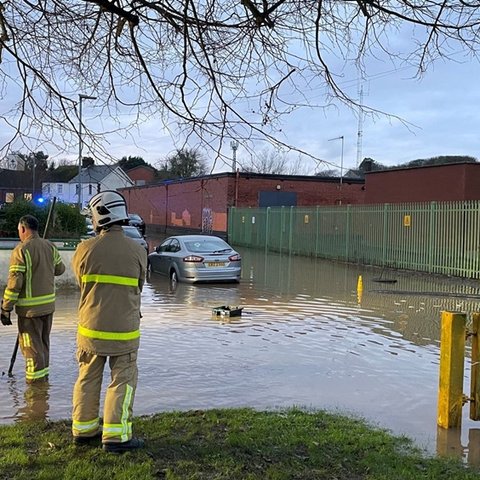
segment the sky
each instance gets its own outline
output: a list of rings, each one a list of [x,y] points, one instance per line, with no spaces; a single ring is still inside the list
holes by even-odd
[[[391,115],[364,115],[361,129],[362,139],[359,159],[369,157],[385,165],[396,165],[420,158],[428,158],[441,155],[468,155],[480,159],[480,91],[476,79],[480,77],[480,66],[478,62],[458,63],[437,63],[422,79],[414,79],[415,68],[406,68],[399,71],[377,68],[371,72],[370,79],[363,83],[363,104]],[[353,168],[357,165],[359,124],[357,112],[344,108],[338,110],[332,109],[327,112],[306,112],[289,124],[288,135],[297,139],[296,144],[319,152],[320,157],[338,164],[341,156],[341,141],[327,141],[332,138],[344,136],[344,168]]]
[[[480,159],[480,89],[477,82],[480,77],[480,64],[476,61],[437,63],[420,79],[415,78],[416,70],[412,67],[394,71],[387,65],[376,65],[363,83],[363,104],[389,115],[364,114],[361,127],[361,147],[359,156],[358,139],[359,127],[358,110],[339,105],[324,109],[306,109],[295,112],[283,121],[281,139],[330,163],[323,165],[303,156],[304,173],[313,174],[317,170],[329,169],[333,163],[339,168],[342,163],[342,140],[337,138],[343,136],[343,170],[357,167],[357,156],[361,159],[368,157],[389,166],[405,163],[412,160],[443,155],[468,155]],[[158,122],[153,120],[143,124],[136,135],[136,146],[131,140],[112,137],[110,141],[110,150],[113,156],[138,155],[153,165],[166,157],[175,148],[170,134],[159,132]],[[358,97],[358,83],[356,79],[344,81],[345,89],[354,97]],[[240,143],[236,155],[238,164],[249,161],[250,153]],[[85,121],[93,120],[95,106],[84,105]],[[219,161],[215,167],[216,172],[227,171],[231,168],[229,164]],[[321,93],[311,92],[312,101],[320,100]],[[299,155],[291,151],[289,158],[295,161]],[[230,158],[233,154],[226,145],[225,155]],[[272,148],[267,145],[258,144],[258,149]]]
[[[338,103],[328,108],[304,108],[284,117],[279,140],[297,147],[326,162],[321,163],[305,156],[301,157],[302,167],[298,174],[313,174],[319,171],[343,166],[344,172],[357,166],[357,159],[369,157],[382,164],[390,166],[397,165],[421,158],[428,158],[441,155],[467,155],[480,159],[480,89],[477,82],[480,77],[480,63],[476,60],[470,60],[457,56],[456,61],[438,61],[429,68],[422,78],[416,78],[416,68],[407,66],[395,70],[388,61],[370,62],[363,83],[363,104],[385,114],[363,114],[360,130],[358,109],[348,108]],[[106,139],[111,157],[118,159],[127,156],[141,156],[149,163],[158,167],[161,161],[174,151],[175,145],[172,134],[162,129],[159,120],[152,118],[139,126],[130,138],[112,133]],[[83,122],[95,131],[106,127],[98,122],[99,111],[93,99],[83,103]],[[212,172],[231,171],[233,154],[227,141],[223,153],[227,159],[212,163],[213,153],[206,151],[204,155]],[[74,142],[61,151],[45,147],[40,148],[54,160],[69,159],[73,163],[78,161],[78,144]],[[337,82],[351,97],[358,98],[358,81],[355,75],[346,75]],[[249,163],[251,152],[240,142],[236,155],[238,165]],[[323,103],[323,91],[308,91],[305,96],[314,103]],[[7,132],[0,128],[0,145],[7,141]],[[298,158],[298,153],[290,152],[287,157],[294,163]],[[256,152],[271,147],[259,143],[255,145]],[[84,156],[90,155],[87,140],[82,151]],[[359,130],[362,140],[360,150],[358,142]],[[120,118],[119,123],[129,120]]]

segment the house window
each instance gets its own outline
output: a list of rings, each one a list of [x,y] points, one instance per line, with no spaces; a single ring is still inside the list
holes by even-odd
[[[92,195],[93,189],[93,187],[90,183],[89,185],[89,195]]]
[[[14,200],[14,193],[10,192],[7,192],[5,195],[5,202],[8,203],[12,203]]]
[[[57,190],[59,194],[62,194],[63,192],[63,185],[61,184],[57,184]]]
[[[24,193],[23,198],[24,196],[24,200],[28,201],[32,201],[32,193]]]
[[[49,193],[50,195],[50,191],[51,189],[50,184],[48,184],[43,186],[43,192],[48,195]]]

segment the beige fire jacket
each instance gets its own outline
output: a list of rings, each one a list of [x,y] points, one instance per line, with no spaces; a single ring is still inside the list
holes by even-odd
[[[139,327],[140,319],[141,292],[145,279],[147,264],[147,256],[144,248],[131,239],[126,237],[120,225],[115,225],[107,230],[103,230],[98,236],[81,242],[77,247],[72,260],[72,267],[81,291],[79,307],[79,320],[77,336],[77,349],[99,355],[120,355],[138,350],[140,333]]]
[[[57,249],[53,243],[40,237],[36,232],[16,246],[11,254],[8,279],[3,298],[3,309],[11,311],[15,305],[17,316],[34,317],[46,315],[53,313],[55,309],[55,282],[54,277],[60,275],[65,271],[65,267]]]

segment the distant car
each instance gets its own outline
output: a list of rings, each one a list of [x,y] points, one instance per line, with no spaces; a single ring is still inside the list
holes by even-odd
[[[85,219],[87,230],[87,235],[90,236],[95,236],[95,234],[96,234],[93,226],[92,221],[89,217],[85,217]]]
[[[215,236],[197,235],[179,235],[168,238],[148,256],[149,271],[169,276],[173,285],[180,281],[189,283],[202,282],[239,282],[241,274],[241,256],[225,241]]]
[[[130,213],[129,215],[128,213],[129,221],[129,225],[135,227],[140,231],[143,236],[145,235],[146,227],[144,220],[138,214],[134,213]]]
[[[122,226],[122,228],[126,236],[132,239],[138,243],[146,249],[147,255],[148,253],[148,245],[145,239],[137,228],[133,226]]]

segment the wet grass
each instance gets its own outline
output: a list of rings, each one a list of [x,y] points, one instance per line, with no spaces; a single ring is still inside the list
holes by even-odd
[[[135,419],[134,428],[136,435],[146,438],[147,446],[145,450],[118,455],[104,453],[100,447],[76,447],[71,444],[70,423],[66,421],[25,423],[0,427],[0,479],[12,479],[125,480],[129,479],[202,480],[289,480],[293,479],[312,480],[360,480],[479,479],[480,471],[462,465],[459,461],[437,458],[426,458],[407,438],[391,436],[388,432],[371,427],[362,421],[320,411],[308,412],[294,409],[280,412],[260,412],[249,409],[229,409],[166,413]]]

